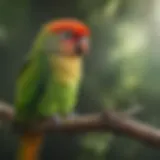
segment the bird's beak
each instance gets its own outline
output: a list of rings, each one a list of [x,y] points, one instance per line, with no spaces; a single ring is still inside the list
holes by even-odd
[[[75,50],[78,55],[83,55],[88,53],[89,51],[89,45],[88,41],[82,40],[81,40],[77,42],[76,45]]]

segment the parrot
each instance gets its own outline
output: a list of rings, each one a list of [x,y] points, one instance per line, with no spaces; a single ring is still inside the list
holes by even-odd
[[[56,121],[58,126],[58,119],[61,117],[70,117],[74,111],[76,104],[77,104],[80,85],[83,77],[83,60],[85,56],[89,54],[90,48],[90,30],[88,26],[80,20],[73,18],[60,18],[58,19],[52,20],[42,25],[39,32],[36,37],[31,48],[28,52],[26,57],[25,62],[19,73],[17,77],[14,102],[15,108],[15,122],[19,123],[25,126],[30,125],[36,121],[42,120],[46,118],[52,118]],[[25,132],[19,135],[19,145],[17,151],[16,160],[38,160],[41,146],[44,139],[44,133],[33,133]]]

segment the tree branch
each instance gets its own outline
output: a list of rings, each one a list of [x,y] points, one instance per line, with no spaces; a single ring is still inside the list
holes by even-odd
[[[35,132],[33,133],[42,132],[68,132],[72,133],[89,132],[95,131],[93,132],[109,132],[107,131],[113,132],[113,133],[131,137],[140,141],[151,145],[155,147],[160,147],[160,130],[146,124],[144,124],[132,118],[125,113],[126,112],[122,113],[114,111],[106,111],[102,113],[91,114],[79,116],[76,116],[75,119],[62,119],[60,125],[55,125],[55,124],[52,118],[42,122],[37,122],[30,128],[29,132]],[[4,121],[8,120],[10,121],[14,120],[14,112],[13,108],[10,107],[4,103],[0,104],[0,120]]]

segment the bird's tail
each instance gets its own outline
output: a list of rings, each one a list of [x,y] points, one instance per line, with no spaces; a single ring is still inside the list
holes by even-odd
[[[42,142],[44,138],[44,136],[41,132],[41,134],[25,133],[27,134],[23,134],[20,138],[20,144],[18,150],[17,160],[38,160],[39,158],[39,154],[41,153],[39,153]]]

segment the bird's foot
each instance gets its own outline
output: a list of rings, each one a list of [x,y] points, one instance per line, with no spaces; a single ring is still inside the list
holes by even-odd
[[[61,120],[60,116],[56,114],[57,115],[53,115],[52,118],[53,122],[54,120],[55,125],[60,125],[61,124]]]
[[[75,120],[75,119],[78,115],[78,114],[74,112],[70,114],[67,116],[68,121],[69,120]]]

